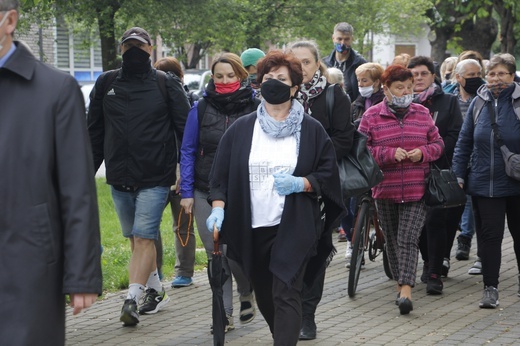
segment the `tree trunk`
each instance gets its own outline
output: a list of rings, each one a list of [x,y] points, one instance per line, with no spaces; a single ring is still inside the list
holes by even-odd
[[[478,52],[485,58],[489,58],[491,53],[491,47],[498,33],[498,25],[496,20],[491,17],[491,16],[484,18],[477,18],[474,20],[468,20],[463,23],[460,33],[460,36],[462,40],[461,45],[464,50],[473,50]],[[492,6],[489,6],[488,13],[492,14]]]
[[[104,71],[114,69],[120,67],[120,61],[118,60],[117,49],[118,44],[115,35],[115,14],[120,7],[120,3],[117,1],[111,1],[109,6],[101,9],[101,8],[96,9],[101,42],[102,66]]]
[[[516,43],[516,39],[514,33],[514,28],[516,20],[513,14],[512,5],[506,5],[503,0],[494,0],[494,7],[501,19],[500,35],[501,51],[503,53],[507,53],[514,54],[515,47]]]
[[[447,42],[452,37],[453,33],[453,28],[446,26],[441,27],[437,27],[433,28],[435,35],[435,40],[430,42],[432,50],[431,51],[431,58],[440,64],[445,60],[446,56]]]

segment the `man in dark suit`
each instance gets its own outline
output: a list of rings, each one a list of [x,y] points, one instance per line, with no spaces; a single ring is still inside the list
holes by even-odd
[[[17,24],[19,2],[14,0],[0,0],[0,159],[2,170],[0,182],[0,303],[4,316],[0,328],[0,345],[65,345],[65,295],[69,295],[74,315],[91,305],[102,291],[99,222],[92,156],[86,128],[83,97],[77,83],[72,76],[38,61],[24,44],[12,39]]]

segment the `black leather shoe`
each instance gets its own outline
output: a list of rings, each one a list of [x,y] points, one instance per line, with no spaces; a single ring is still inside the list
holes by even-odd
[[[413,310],[413,305],[411,300],[405,297],[399,299],[399,304],[398,304],[400,312],[401,315],[405,315],[411,313],[409,312]]]
[[[428,280],[427,284],[426,293],[430,295],[438,295],[442,294],[443,287],[443,283],[439,276],[435,274],[431,274]]]
[[[300,332],[299,340],[312,340],[316,339],[316,325],[314,321],[309,319],[304,318],[302,322],[302,326]]]
[[[399,305],[400,293],[399,291],[397,294],[397,296],[395,300],[395,305],[399,306],[397,305]]]

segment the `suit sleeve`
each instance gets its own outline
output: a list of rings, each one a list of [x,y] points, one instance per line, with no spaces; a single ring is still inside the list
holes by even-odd
[[[78,293],[102,293],[101,257],[99,220],[93,161],[85,120],[85,114],[83,97],[76,81],[71,77],[67,77],[61,88],[55,116],[55,130],[56,176],[63,234],[63,290],[63,294]]]

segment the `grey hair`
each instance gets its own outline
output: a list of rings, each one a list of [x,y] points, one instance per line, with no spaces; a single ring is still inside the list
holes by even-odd
[[[453,72],[455,73],[453,74],[457,74],[460,76],[465,73],[467,64],[468,65],[473,65],[478,67],[480,72],[481,70],[482,72],[482,67],[478,61],[474,59],[467,59],[463,60],[458,63],[457,64]]]
[[[490,59],[490,60],[487,66],[487,71],[494,69],[495,67],[499,65],[503,65],[509,72],[514,74],[516,71],[516,62],[514,56],[508,53],[500,53],[495,55]]]
[[[334,32],[338,31],[344,34],[348,34],[353,35],[353,30],[354,32],[352,25],[351,25],[348,23],[344,22],[340,22],[334,26],[334,28],[333,32]]]
[[[0,11],[5,11],[14,10],[18,11],[19,9],[20,4],[18,0],[0,0]]]
[[[332,67],[331,67],[327,69],[328,73],[328,77],[327,79],[330,84],[338,84],[342,86],[344,86],[345,82],[344,81],[344,77],[343,73],[340,69]]]

